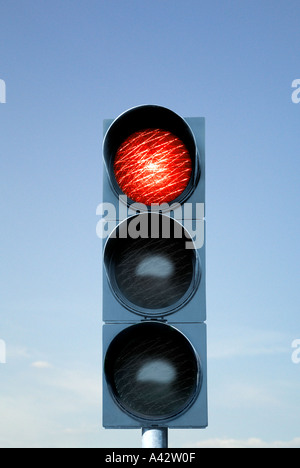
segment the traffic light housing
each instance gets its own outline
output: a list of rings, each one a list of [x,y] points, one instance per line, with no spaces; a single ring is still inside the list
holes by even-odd
[[[99,213],[102,217],[100,222],[103,239],[103,363],[103,426],[107,428],[137,428],[154,426],[176,428],[203,428],[207,426],[207,380],[205,254],[205,137],[204,118],[182,118],[171,110],[158,106],[139,106],[123,113],[116,120],[104,120],[103,161],[103,205]]]

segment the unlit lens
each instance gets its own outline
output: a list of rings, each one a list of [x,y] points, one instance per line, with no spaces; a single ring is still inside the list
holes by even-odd
[[[184,410],[192,401],[196,394],[199,380],[199,370],[198,361],[193,348],[187,339],[177,329],[161,323],[147,323],[131,326],[118,335],[111,344],[106,355],[105,366],[106,376],[114,396],[124,409],[138,418],[150,419],[154,420],[171,418]]]
[[[167,313],[182,304],[194,290],[193,285],[197,283],[198,276],[197,257],[195,249],[186,249],[187,234],[183,227],[176,221],[169,217],[157,214],[144,214],[129,218],[120,225],[107,242],[105,253],[105,262],[109,279],[117,298],[139,313],[147,315],[158,315],[162,309]],[[141,236],[137,237],[132,231],[132,225],[139,226]],[[132,238],[129,234],[134,234]]]

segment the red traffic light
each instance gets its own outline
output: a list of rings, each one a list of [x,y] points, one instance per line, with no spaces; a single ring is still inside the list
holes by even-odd
[[[180,196],[186,188],[190,180],[192,171],[192,161],[188,150],[182,140],[169,131],[160,129],[146,129],[134,133],[127,138],[120,146],[116,154],[114,162],[114,171],[117,182],[123,192],[132,200],[146,205],[168,203]]]
[[[147,207],[171,203],[183,203],[187,201],[196,188],[201,172],[200,162],[195,137],[188,123],[182,118],[170,110],[159,106],[147,106],[138,107],[128,110],[113,121],[106,132],[103,144],[103,154],[111,189],[117,197],[126,195],[129,207],[134,202],[139,203]]]

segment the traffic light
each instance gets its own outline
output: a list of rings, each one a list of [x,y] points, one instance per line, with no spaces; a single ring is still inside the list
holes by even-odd
[[[103,203],[99,213],[102,217],[100,222],[103,240],[103,427],[108,428],[139,428],[143,427],[202,428],[207,427],[207,382],[205,257],[205,137],[204,118],[183,118],[172,111],[161,106],[146,105],[130,109],[114,120],[104,120],[103,161]]]

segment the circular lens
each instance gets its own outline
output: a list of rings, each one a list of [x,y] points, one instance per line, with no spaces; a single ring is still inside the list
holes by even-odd
[[[197,149],[195,138],[187,122],[177,114],[164,107],[152,105],[146,105],[129,109],[112,122],[105,135],[103,143],[103,154],[110,183],[116,196],[126,195],[126,201],[129,206],[134,202],[138,202],[146,207],[174,202],[183,203],[189,198],[196,186],[200,174],[199,155]]]
[[[175,303],[186,293],[191,283],[193,276],[193,259],[189,251],[183,250],[178,242],[174,241],[171,242],[166,239],[138,239],[133,242],[129,240],[121,246],[120,255],[116,258],[115,271],[115,276],[119,289],[126,298],[134,304],[143,308],[154,309],[160,309],[172,306]]]
[[[176,329],[167,325],[157,322],[148,322],[129,327],[116,336],[108,349],[105,360],[105,374],[113,395],[122,407],[124,409],[135,417],[152,420],[169,419],[184,411],[192,402],[196,395],[200,379],[200,370],[198,360],[194,350],[190,343],[184,335]]]
[[[147,129],[133,133],[125,140],[118,149],[115,156],[114,165],[114,171],[117,182],[121,190],[132,200],[146,205],[167,203],[175,199],[181,195],[187,187],[191,177],[192,169],[192,161],[188,150],[182,140],[170,132],[165,130],[157,129]]]
[[[186,248],[186,232],[178,222],[168,217],[152,213],[152,214],[142,214],[127,220],[117,229],[117,238],[112,238],[108,241],[105,254],[108,276],[116,296],[136,311],[147,316],[162,314],[162,308],[165,313],[170,313],[191,295],[197,278],[197,259],[195,250]],[[140,226],[144,225],[145,237],[136,238],[129,237],[132,222],[136,226],[138,221]],[[154,226],[157,230],[155,239],[151,235]],[[168,237],[164,236],[164,229],[169,230]]]

